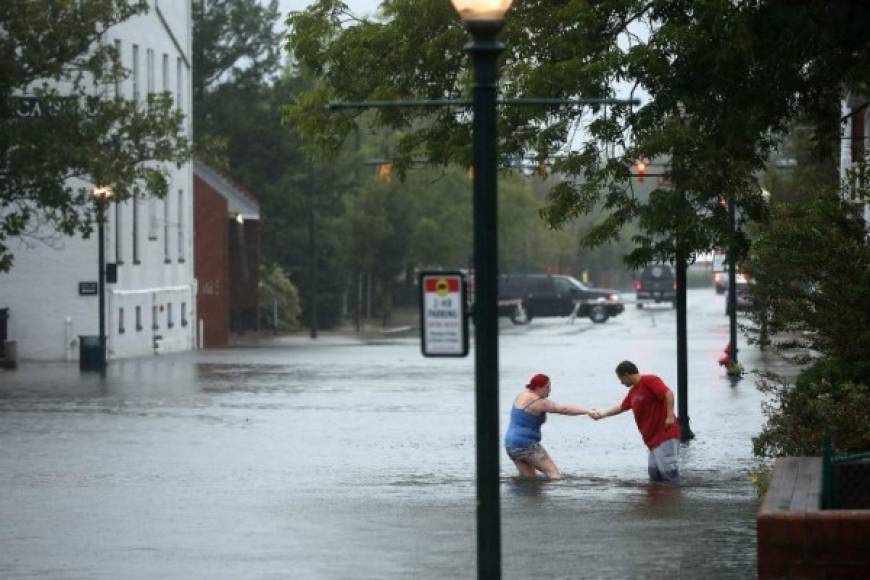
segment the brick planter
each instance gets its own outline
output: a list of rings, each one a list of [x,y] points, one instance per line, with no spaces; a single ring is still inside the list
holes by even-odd
[[[757,519],[758,577],[762,579],[865,579],[870,578],[870,509],[821,510],[822,463],[819,457],[789,457],[777,459],[771,483]]]

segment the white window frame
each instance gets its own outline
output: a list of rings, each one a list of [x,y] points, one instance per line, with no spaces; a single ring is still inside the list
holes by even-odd
[[[163,215],[164,259],[164,263],[171,263],[170,250],[170,201],[171,191],[168,191],[163,201]]]
[[[115,201],[114,223],[115,245],[115,260],[116,264],[123,264],[123,233],[122,226],[123,212],[122,210],[123,206],[122,202]]]
[[[132,261],[134,265],[140,264],[139,241],[139,197],[138,193],[134,192],[131,198],[132,206]]]
[[[120,39],[114,39],[114,46],[118,55],[119,63],[123,65],[123,61],[122,42]],[[114,83],[114,95],[116,99],[120,99],[122,95],[121,79],[116,79]]]
[[[134,103],[138,106],[140,98],[140,77],[139,54],[139,45],[133,43],[132,48],[132,96]]]
[[[184,100],[184,92],[183,88],[184,78],[183,61],[179,56],[177,59],[176,84],[176,106],[179,111],[185,112]]]
[[[170,92],[171,89],[170,84],[169,59],[169,55],[167,53],[163,53],[162,58],[162,92]]]
[[[182,263],[186,260],[185,243],[184,218],[185,213],[184,200],[184,188],[178,188],[178,198],[177,207],[178,213],[177,218],[178,248],[178,261]]]
[[[146,78],[147,86],[147,95],[152,95],[155,91],[155,54],[153,49],[149,48],[146,51],[147,74]]]

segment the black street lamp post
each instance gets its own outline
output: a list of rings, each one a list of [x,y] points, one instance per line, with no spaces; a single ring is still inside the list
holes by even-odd
[[[738,361],[737,329],[736,314],[736,202],[734,194],[732,193],[727,196],[727,202],[729,222],[731,239],[729,244],[728,259],[729,276],[728,283],[728,289],[727,310],[729,314],[730,350],[729,356],[732,364],[737,365]]]
[[[105,317],[105,291],[106,271],[105,248],[105,236],[104,231],[106,203],[113,193],[109,187],[96,187],[93,191],[97,212],[98,238],[98,290],[99,312],[99,369],[103,371],[106,367],[106,356],[107,346]]]
[[[678,394],[677,398],[678,406],[678,414],[681,430],[681,441],[686,442],[694,438],[695,434],[691,431],[688,407],[688,360],[687,337],[686,285],[687,277],[687,255],[678,238],[676,252],[676,280],[677,292],[676,296],[677,304],[677,352]]]
[[[476,413],[478,578],[501,578],[501,541],[500,526],[498,380],[498,318],[497,275],[498,269],[497,232],[497,142],[496,107],[497,57],[504,47],[496,38],[504,23],[500,20],[486,20],[466,19],[465,26],[472,39],[464,46],[474,64],[473,111],[473,187],[475,304],[474,309],[475,339]],[[461,14],[466,15],[455,2]]]

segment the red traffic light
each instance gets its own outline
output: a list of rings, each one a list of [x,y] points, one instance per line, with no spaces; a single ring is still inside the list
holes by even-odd
[[[635,176],[637,177],[639,182],[643,182],[647,168],[647,164],[642,160],[636,160],[634,168],[635,172]]]

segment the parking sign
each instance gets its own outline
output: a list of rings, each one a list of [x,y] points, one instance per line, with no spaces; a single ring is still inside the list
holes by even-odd
[[[464,274],[457,271],[427,271],[420,273],[419,284],[421,295],[420,303],[421,321],[421,343],[423,355],[433,357],[443,356],[452,357],[462,357],[467,355],[469,349],[467,307],[467,292]]]

